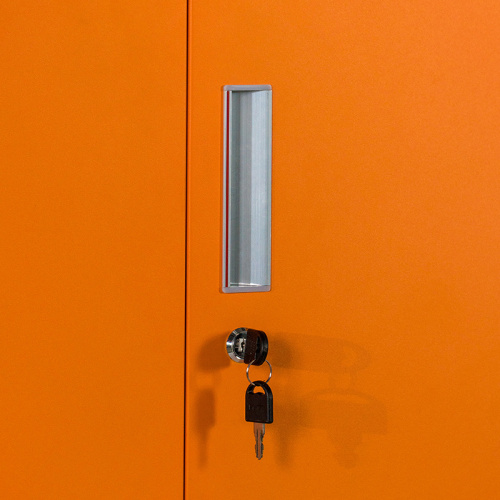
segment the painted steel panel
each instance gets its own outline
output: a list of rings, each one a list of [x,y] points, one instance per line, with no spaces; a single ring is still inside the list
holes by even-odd
[[[384,1],[380,2],[201,1],[191,0],[190,52],[188,338],[187,499],[241,499],[256,483],[259,497],[277,499],[495,499],[499,487],[500,405],[499,333],[500,317],[500,202],[500,107],[497,102],[500,77],[500,6],[493,0],[472,3]],[[222,86],[270,83],[273,88],[273,158],[272,291],[264,294],[221,294],[221,243]],[[267,428],[263,461],[255,460],[252,425],[244,421],[244,394],[247,384],[243,367],[229,361],[223,345],[230,330],[243,326],[265,330],[269,337],[275,422]]]
[[[182,498],[183,482],[185,150],[186,3],[182,1],[48,1],[19,0],[0,4],[0,131],[0,392],[1,410],[0,497],[5,498],[89,499],[106,498]]]

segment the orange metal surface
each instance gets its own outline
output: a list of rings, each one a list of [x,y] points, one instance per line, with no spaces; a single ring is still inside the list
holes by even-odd
[[[500,170],[500,55],[500,7],[497,1],[463,2],[356,1],[352,2],[229,1],[191,1],[188,233],[188,378],[187,495],[189,499],[239,499],[248,496],[248,485],[255,481],[263,499],[496,499],[500,485]],[[223,84],[272,84],[274,105],[273,222],[273,273],[271,293],[226,295],[221,293],[221,160],[222,90]],[[276,421],[266,429],[264,460],[255,460],[252,426],[244,421],[243,396],[247,384],[243,366],[230,362],[224,351],[224,340],[231,329],[242,326],[262,329],[269,333]]]
[[[182,498],[184,297],[185,99],[186,8],[185,1],[20,1],[0,5],[0,256],[0,497],[6,499]]]

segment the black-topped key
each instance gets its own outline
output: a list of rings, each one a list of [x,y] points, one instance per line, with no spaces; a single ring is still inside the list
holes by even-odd
[[[263,331],[247,328],[244,352],[244,363],[249,364],[251,363],[255,366],[260,366],[265,362],[267,355],[269,345],[267,335]]]
[[[261,460],[263,453],[263,438],[265,434],[265,424],[269,424],[273,422],[273,395],[271,389],[267,383],[262,381],[255,381],[248,386],[246,391],[245,402],[245,420],[254,423],[254,432],[256,443],[255,447],[257,459]],[[264,393],[254,391],[256,387],[261,387],[264,391]]]

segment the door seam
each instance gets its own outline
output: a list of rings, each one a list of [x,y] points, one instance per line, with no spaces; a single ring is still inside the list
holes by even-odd
[[[185,217],[185,224],[184,247],[185,252],[184,259],[184,268],[185,272],[184,281],[184,400],[183,455],[183,500],[187,498],[186,484],[187,460],[187,445],[186,441],[187,437],[187,372],[187,328],[188,278],[188,176],[189,154],[189,70],[190,48],[189,40],[190,34],[190,0],[186,0],[186,25],[185,56],[186,54],[185,85],[186,90],[185,99],[185,181],[185,205],[184,209]]]

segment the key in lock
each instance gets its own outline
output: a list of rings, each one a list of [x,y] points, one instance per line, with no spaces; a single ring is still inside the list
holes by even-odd
[[[258,366],[264,363],[266,359],[268,351],[268,338],[264,331],[240,327],[232,331],[226,342],[226,350],[230,358],[234,361],[240,363],[252,364]]]

